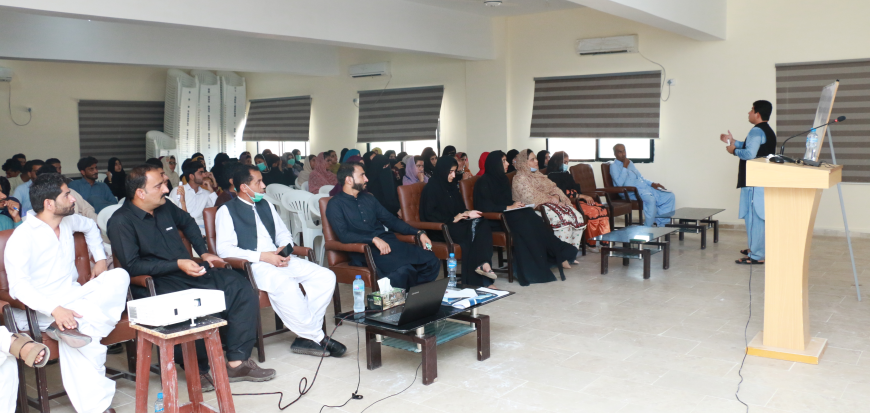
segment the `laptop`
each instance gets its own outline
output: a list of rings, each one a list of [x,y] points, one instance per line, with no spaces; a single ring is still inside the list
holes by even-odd
[[[407,324],[437,314],[440,309],[442,300],[446,291],[449,279],[445,278],[443,279],[411,287],[406,297],[405,304],[397,306],[373,315],[365,316],[369,320],[396,326]]]

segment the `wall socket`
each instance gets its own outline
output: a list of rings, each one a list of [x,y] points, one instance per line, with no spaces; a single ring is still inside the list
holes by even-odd
[[[673,86],[677,84],[677,82],[675,78],[672,78],[667,80],[667,84],[670,86]]]

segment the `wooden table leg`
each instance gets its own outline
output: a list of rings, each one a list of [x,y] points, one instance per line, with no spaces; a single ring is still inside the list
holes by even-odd
[[[630,262],[630,259],[628,258],[623,258],[623,266],[628,266]],[[629,249],[631,248],[631,244],[629,243],[622,243],[624,249]]]
[[[601,263],[601,273],[602,275],[607,274],[609,270],[608,266],[609,262],[608,263],[609,256],[608,258],[608,253],[610,249],[606,247],[601,247],[600,249]]]
[[[643,264],[643,279],[650,279],[650,268],[651,254],[649,249],[641,248],[641,253]]]
[[[718,243],[719,239],[719,221],[717,220],[713,220],[714,232],[714,243]]]
[[[161,367],[161,375],[164,398],[164,409],[165,413],[179,413],[177,374],[174,357],[174,346],[164,342],[159,348]],[[149,375],[146,373],[143,377],[147,379]],[[148,399],[146,394],[145,400],[147,404]]]
[[[227,374],[227,363],[224,357],[220,337],[217,329],[211,331],[204,339],[208,355],[209,363],[210,364],[220,411],[222,413],[234,413],[235,411]]]
[[[678,235],[679,242],[684,240],[684,234],[681,230]],[[679,220],[679,224],[685,224],[688,222],[685,220]]]
[[[427,336],[422,339],[422,360],[423,382],[424,385],[429,385],[435,382],[437,378],[437,361],[436,340],[436,336]]]
[[[490,356],[490,319],[488,315],[478,315],[479,322],[476,323],[477,335],[477,340],[478,360],[481,361],[488,359]]]
[[[148,406],[149,377],[152,354],[152,343],[144,338],[142,334],[137,332],[137,344],[136,381],[136,386],[135,409],[136,413],[146,413],[149,411]]]
[[[668,268],[669,270],[670,256],[670,243],[666,236],[666,241],[663,243],[665,244],[663,250],[663,269],[667,270]]]
[[[183,361],[188,390],[189,397],[192,407],[192,413],[198,413],[201,411],[201,405],[203,400],[198,363],[194,341],[188,341],[182,345]]]
[[[700,229],[701,235],[701,250],[706,249],[706,245],[707,231],[706,225],[700,225],[698,228]]]
[[[367,370],[374,370],[382,366],[381,353],[381,343],[378,342],[376,338],[377,333],[369,327],[366,327],[366,344]]]

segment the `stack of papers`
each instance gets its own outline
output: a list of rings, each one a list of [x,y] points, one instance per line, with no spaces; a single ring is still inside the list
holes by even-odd
[[[442,301],[442,305],[451,306],[460,309],[465,309],[498,297],[504,296],[510,294],[506,291],[494,290],[481,287],[476,290],[470,289],[457,290],[453,291],[447,290]]]

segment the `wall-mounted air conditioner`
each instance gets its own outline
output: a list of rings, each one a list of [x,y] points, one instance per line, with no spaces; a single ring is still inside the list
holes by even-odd
[[[626,36],[620,36],[601,38],[591,38],[578,40],[577,45],[577,51],[580,56],[590,55],[610,54],[627,53],[634,53],[638,52],[638,35],[628,35]]]
[[[349,67],[349,73],[352,78],[374,77],[381,76],[390,75],[390,62],[378,62],[380,63],[375,63],[354,65]]]

